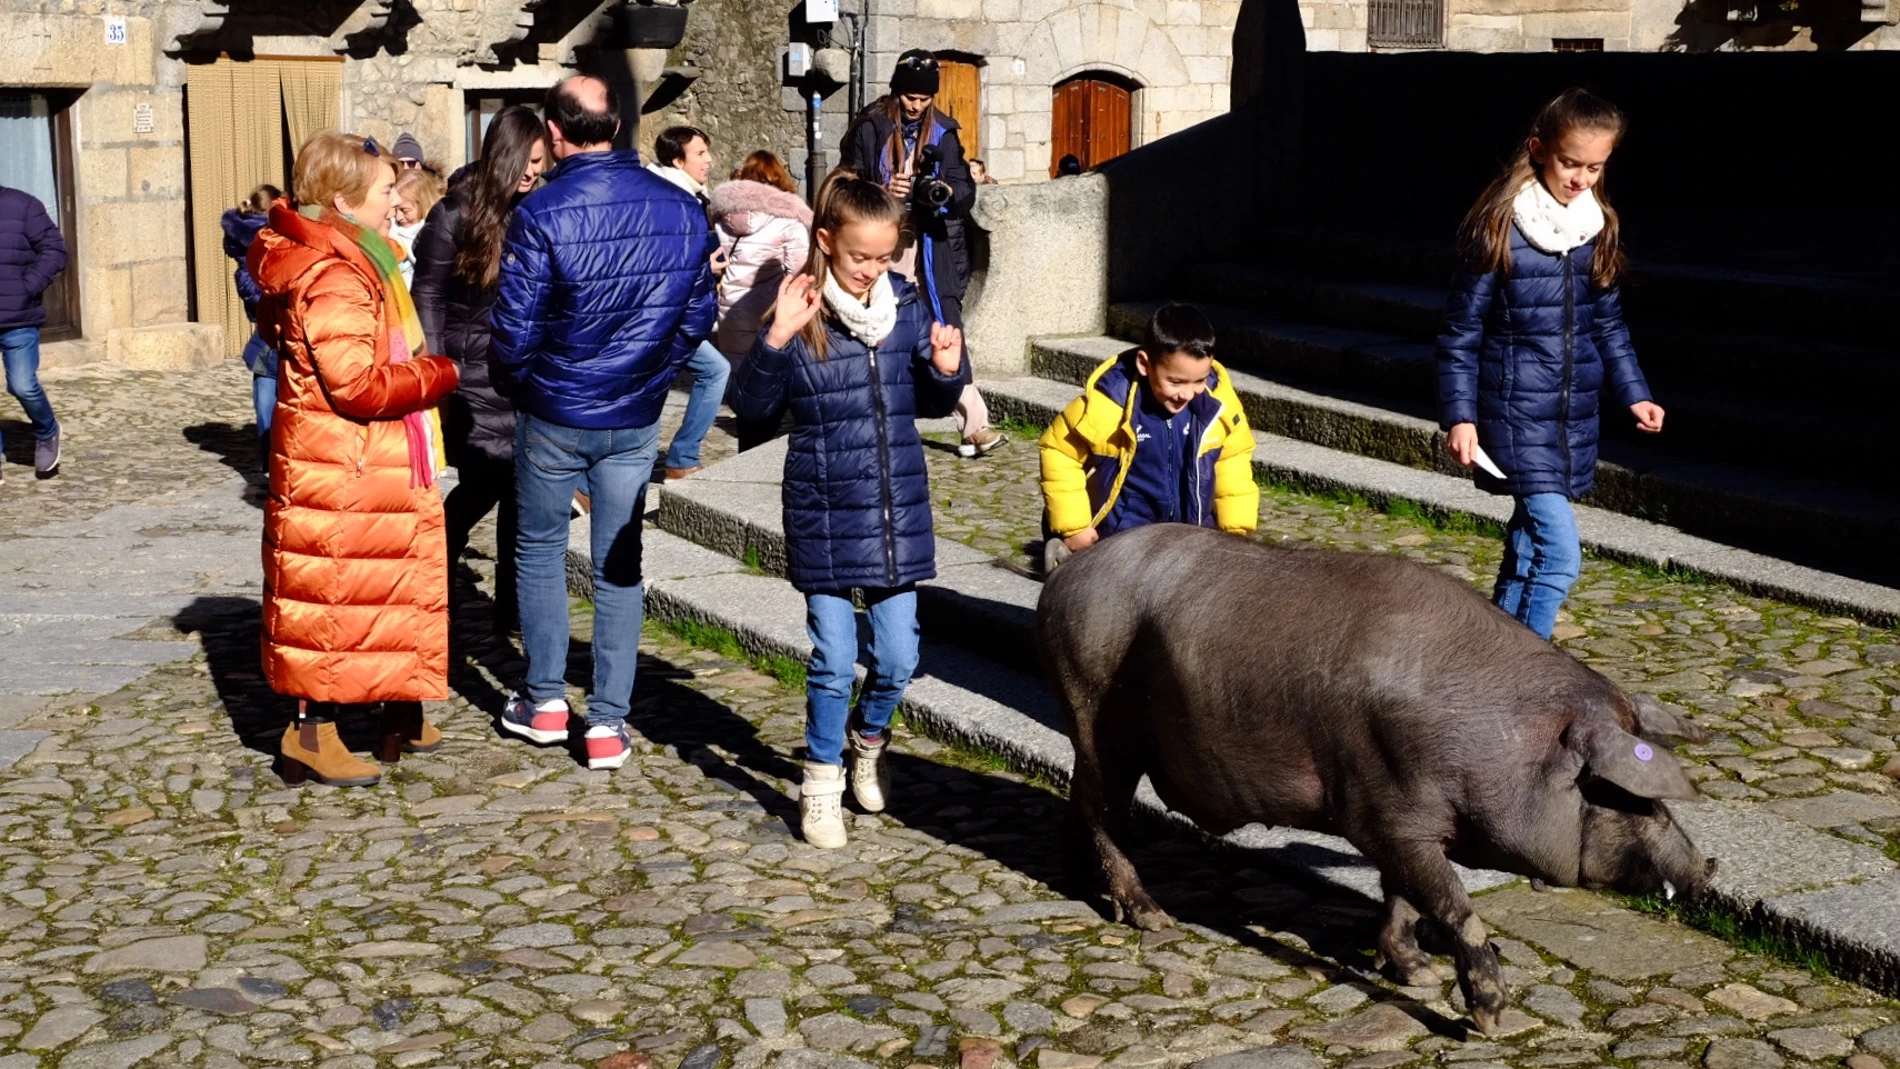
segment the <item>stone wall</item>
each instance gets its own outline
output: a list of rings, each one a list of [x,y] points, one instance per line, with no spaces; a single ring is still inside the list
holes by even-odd
[[[1106,71],[1136,82],[1134,146],[1171,134],[1226,112],[1234,27],[1241,0],[1135,0],[1121,5],[1093,0],[871,0],[868,68],[872,97],[883,91],[898,55],[909,48],[959,52],[982,58],[982,149],[993,175],[1002,181],[1039,180],[1050,172],[1053,87],[1070,76],[1089,71]]]
[[[1446,0],[1445,50],[1472,52],[1550,52],[1554,38],[1601,39],[1605,51],[1659,52],[1900,50],[1900,28],[1879,20],[1857,21],[1851,17],[1754,23],[1733,21],[1708,13],[1711,4],[1694,0]],[[1301,0],[1300,7],[1312,51],[1367,51],[1367,0]],[[1895,6],[1888,0],[1882,8],[1891,17]],[[1882,0],[1864,0],[1863,6],[1879,5]]]
[[[78,92],[71,114],[75,146],[76,260],[79,273],[81,328],[87,340],[104,343],[112,330],[151,327],[185,320],[188,304],[182,69],[160,54],[167,30],[165,4],[113,2],[111,11],[126,18],[127,42],[106,45],[103,0],[35,3],[14,0],[0,9],[0,86]],[[151,132],[138,133],[133,116],[141,104],[152,108]]]

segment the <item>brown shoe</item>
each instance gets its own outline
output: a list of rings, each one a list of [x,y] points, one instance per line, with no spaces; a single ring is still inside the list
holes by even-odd
[[[591,497],[585,492],[577,491],[571,503],[571,518],[576,519],[583,518],[590,514],[591,508]]]
[[[684,479],[704,469],[705,465],[696,465],[686,468],[667,467],[664,471],[664,478],[667,483]]]
[[[281,745],[283,779],[287,785],[301,785],[308,777],[330,786],[369,786],[379,783],[381,773],[376,766],[355,758],[345,747],[333,721],[316,718],[299,718],[287,726]]]
[[[985,455],[1008,442],[1008,438],[995,430],[985,427],[972,432],[962,440],[958,448],[959,456],[966,458],[973,458]]]
[[[443,734],[428,721],[419,702],[389,702],[384,705],[382,727],[388,748],[397,756],[401,753],[432,753],[441,747]],[[383,763],[396,763],[390,759]]]

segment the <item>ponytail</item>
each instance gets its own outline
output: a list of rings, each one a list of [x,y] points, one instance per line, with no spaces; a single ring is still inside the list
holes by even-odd
[[[849,169],[841,168],[831,172],[821,184],[815,201],[808,256],[803,272],[812,279],[814,289],[821,293],[830,275],[830,257],[818,239],[819,230],[825,231],[833,242],[845,226],[864,223],[887,223],[901,228],[906,217],[903,205],[880,185]],[[810,353],[819,360],[827,359],[828,335],[823,311],[802,329],[801,337]]]

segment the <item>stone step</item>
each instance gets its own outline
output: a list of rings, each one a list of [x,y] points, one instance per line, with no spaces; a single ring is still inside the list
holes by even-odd
[[[1900,582],[1900,568],[1880,549],[1900,536],[1900,503],[1853,477],[1837,452],[1803,441],[1800,455],[1815,458],[1798,474],[1785,475],[1672,450],[1660,442],[1631,443],[1605,439],[1589,504],[1634,515],[1659,519],[1707,538],[1877,582]],[[1406,404],[1387,395],[1345,387],[1316,392],[1235,368],[1232,376],[1256,430],[1382,461],[1464,478],[1442,448],[1442,437],[1425,403]],[[1254,324],[1223,329],[1223,350],[1280,351],[1282,362],[1330,366],[1349,383],[1372,381],[1387,367],[1393,377],[1429,374],[1429,353],[1370,342],[1379,335],[1355,335],[1335,329]],[[1032,339],[1029,364],[1036,376],[1079,385],[1099,362],[1127,349],[1130,343],[1110,337]]]
[[[1627,420],[1605,419],[1606,440],[1622,443],[1636,466],[1648,466],[1645,455],[1669,453],[1750,464],[1775,473],[1800,469],[1786,442],[1798,439],[1806,451],[1830,456],[1840,474],[1890,487],[1899,479],[1880,384],[1890,379],[1900,390],[1900,361],[1861,347],[1833,347],[1845,362],[1818,376],[1824,356],[1807,359],[1805,348],[1777,350],[1775,371],[1749,383],[1707,364],[1703,371],[1647,359],[1655,350],[1645,347],[1645,373],[1671,419],[1665,440],[1643,436]],[[1435,421],[1435,360],[1431,336],[1442,310],[1443,295],[1413,287],[1350,284],[1312,287],[1335,295],[1323,301],[1247,301],[1245,293],[1223,288],[1218,295],[1243,303],[1201,305],[1219,329],[1224,364],[1326,393],[1357,391],[1390,408]],[[1117,303],[1110,311],[1109,334],[1136,342],[1159,301]],[[1434,323],[1417,335],[1381,332],[1408,315]],[[1801,352],[1803,389],[1789,389],[1790,352]],[[1719,339],[1694,338],[1704,361],[1720,361]],[[1351,312],[1353,300],[1388,312]],[[1763,425],[1771,420],[1778,433],[1764,436]]]
[[[1900,589],[1791,562],[1594,504],[1576,507],[1581,543],[1604,557],[1705,575],[1749,592],[1891,625],[1900,621]],[[1509,522],[1512,500],[1477,490],[1468,477],[1446,475],[1264,431],[1256,417],[1256,475],[1263,480],[1317,492],[1350,491],[1381,507],[1392,501],[1407,501],[1439,516],[1469,516],[1501,524]],[[983,391],[991,409],[1028,422],[1045,424],[1075,396],[1075,386],[1028,377],[983,381]],[[1331,398],[1334,408],[1316,411],[1314,418],[1351,418]],[[1250,417],[1270,399],[1256,393],[1248,399]],[[1751,507],[1736,487],[1731,507],[1745,512]]]
[[[1746,802],[1670,803],[1671,812],[1703,850],[1721,862],[1711,889],[1715,904],[1736,915],[1750,917],[1801,947],[1821,953],[1833,973],[1900,995],[1900,870],[1880,852]],[[941,741],[998,755],[1014,767],[1065,786],[1073,770],[1073,750],[1052,700],[1038,679],[958,644],[960,632],[926,621],[920,670],[900,708],[911,729]],[[730,556],[650,526],[644,538],[648,614],[657,621],[690,621],[728,630],[750,654],[808,660],[803,598],[785,582]],[[1344,841],[1320,834],[1252,825],[1221,839],[1241,854],[1235,863],[1270,867],[1291,877],[1377,898],[1378,872]],[[762,486],[776,466],[755,450],[660,491],[662,513],[669,499],[694,499],[702,506],[689,512],[698,535],[741,546],[765,532],[759,500],[736,488]],[[1062,384],[1013,379],[991,385],[1001,402],[1048,413]],[[571,526],[570,584],[576,594],[591,596],[587,522]],[[1014,610],[987,610],[989,590],[962,582],[979,574],[963,563],[947,566],[943,582],[980,611],[1004,618]],[[1265,464],[1297,472],[1314,464],[1315,447],[1277,440],[1267,443]],[[1144,781],[1136,807],[1148,821],[1201,835],[1179,814],[1169,813]],[[1622,537],[1609,527],[1639,522],[1585,510],[1579,518],[1592,537]],[[1509,874],[1459,869],[1464,884],[1475,892],[1516,882]],[[744,500],[755,512],[742,516],[714,507],[712,485],[724,484],[728,502]],[[1447,480],[1426,473],[1380,464],[1394,480]],[[1329,454],[1349,465],[1376,465],[1372,460]],[[1412,486],[1412,500],[1431,497]]]
[[[1797,336],[1890,347],[1893,341],[1889,310],[1892,289],[1869,279],[1748,269],[1719,265],[1644,259],[1633,253],[1627,288],[1644,303],[1669,312],[1653,318],[1719,325],[1772,335]],[[1310,271],[1317,270],[1443,289],[1458,269],[1450,234],[1416,235],[1371,234],[1335,226],[1278,229],[1262,236],[1262,259],[1276,265]]]

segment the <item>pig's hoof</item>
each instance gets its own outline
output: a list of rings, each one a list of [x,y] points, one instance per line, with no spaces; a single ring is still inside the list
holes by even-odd
[[[1125,896],[1116,896],[1113,900],[1116,921],[1128,923],[1145,931],[1160,931],[1174,926],[1173,919],[1143,892]]]
[[[1434,963],[1427,959],[1416,962],[1393,962],[1388,965],[1389,973],[1399,985],[1407,987],[1435,987],[1445,982],[1448,976]]]

